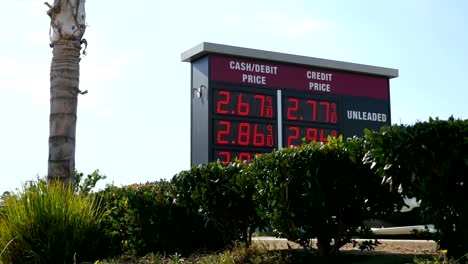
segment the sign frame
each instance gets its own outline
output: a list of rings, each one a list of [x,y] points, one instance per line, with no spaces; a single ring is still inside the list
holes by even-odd
[[[226,157],[239,154],[249,158],[256,152],[261,153],[284,147],[286,143],[294,141],[285,137],[287,125],[295,131],[307,132],[308,139],[315,139],[324,131],[339,131],[346,137],[362,134],[364,127],[376,130],[383,125],[389,125],[391,121],[390,108],[390,79],[398,76],[398,70],[394,69],[274,52],[204,42],[181,54],[182,61],[191,63],[191,167],[219,159],[219,151]],[[221,90],[224,96],[233,94],[239,105],[244,103],[238,91],[242,91],[250,95],[249,104],[254,104],[252,97],[262,99],[260,93],[265,92],[275,98],[274,106],[269,104],[274,109],[276,120],[264,118],[259,114],[252,116],[242,111],[236,103],[223,103],[222,107],[229,107],[229,112],[225,109],[219,113],[220,105],[215,111],[214,93]],[[259,123],[270,124],[275,127],[275,133],[268,132],[275,142],[274,148],[258,148],[244,145],[249,137],[245,133],[253,133],[258,137],[256,143],[261,145],[262,134],[256,130],[261,127],[265,131],[265,126]],[[308,121],[302,112],[297,116],[289,115],[290,121],[285,116],[286,111],[296,110],[288,106],[283,98],[288,98],[294,103],[301,102],[302,106],[301,111],[305,111],[307,103],[311,105],[313,114],[320,113],[321,123],[315,123],[314,119]],[[221,134],[214,135],[212,130],[220,128],[212,123],[222,118],[227,131],[222,131],[223,140],[219,140]],[[232,122],[242,135],[232,134],[227,127]],[[263,114],[263,108],[247,104]],[[318,107],[326,107],[326,115]],[[339,117],[338,121],[331,122],[329,118],[335,118]],[[320,138],[326,138],[326,134],[321,134]],[[329,98],[330,102],[320,100]],[[230,145],[222,146],[219,142]],[[308,127],[299,129],[300,125]],[[225,117],[221,115],[227,113]]]

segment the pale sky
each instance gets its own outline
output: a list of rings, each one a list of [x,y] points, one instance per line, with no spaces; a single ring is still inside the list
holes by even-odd
[[[190,168],[190,65],[180,60],[181,53],[202,42],[209,42],[398,69],[400,77],[390,80],[392,123],[411,124],[417,121],[426,121],[430,117],[468,119],[468,0],[402,0],[386,1],[364,0],[330,0],[324,1],[304,0],[170,1],[148,0],[128,1],[86,0],[88,55],[81,59],[80,89],[90,91],[79,99],[76,156],[76,169],[87,174],[98,169],[109,178],[105,182],[123,185],[172,178],[174,174]],[[0,192],[17,189],[26,181],[45,176],[47,172],[49,113],[49,69],[52,56],[48,37],[50,20],[46,13],[48,9],[40,0],[2,1],[0,9],[0,174]]]

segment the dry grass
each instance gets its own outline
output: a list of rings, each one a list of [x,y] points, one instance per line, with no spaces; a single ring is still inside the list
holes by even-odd
[[[142,258],[130,257],[121,257],[116,259],[99,262],[105,264],[118,264],[122,263],[135,264],[148,264],[152,263],[169,264],[180,263],[189,264],[193,263],[202,264],[227,263],[254,263],[261,264],[314,263],[323,263],[323,261],[316,257],[313,253],[304,251],[298,244],[281,239],[277,239],[255,238],[253,248],[247,248],[241,245],[236,246],[233,250],[226,250],[209,254],[207,253],[200,253],[189,256],[173,255],[165,256],[158,254],[152,254]],[[431,241],[382,240],[381,243],[374,251],[361,251],[349,245],[345,246],[339,256],[331,260],[334,263],[377,264],[397,264],[401,263],[436,264],[451,264],[456,262],[444,262],[441,254],[437,251],[435,242]],[[312,249],[316,249],[315,242],[312,242]]]

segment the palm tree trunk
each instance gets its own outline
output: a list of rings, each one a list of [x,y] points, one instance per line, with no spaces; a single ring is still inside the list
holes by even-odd
[[[82,38],[86,27],[85,23],[84,0],[54,0],[53,6],[47,3],[46,4],[51,9],[47,12],[51,19],[51,46],[53,49],[53,56],[51,64],[50,77],[50,105],[49,134],[48,181],[51,182],[58,180],[67,185],[73,184],[73,180],[75,172],[75,144],[78,94],[80,93],[79,86],[79,73],[80,51],[82,42]]]
[[[49,181],[53,181],[58,178],[65,183],[72,182],[75,170],[75,143],[77,112],[77,99],[79,80],[79,69],[80,41],[58,41],[54,43],[50,75],[50,90],[49,147],[48,170],[48,177]]]

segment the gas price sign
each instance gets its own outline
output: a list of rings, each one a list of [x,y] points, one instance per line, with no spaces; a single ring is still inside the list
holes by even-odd
[[[329,137],[342,137],[362,136],[364,129],[378,130],[382,126],[390,124],[390,106],[389,79],[398,76],[398,71],[393,69],[319,59],[208,43],[204,43],[182,54],[182,59],[192,63],[191,164],[195,165],[217,160],[228,162],[236,158],[243,160],[250,160],[256,155],[289,146],[297,146],[310,141],[326,142]]]

